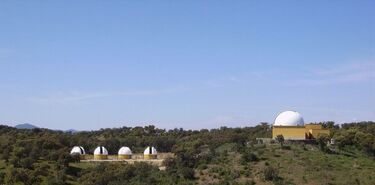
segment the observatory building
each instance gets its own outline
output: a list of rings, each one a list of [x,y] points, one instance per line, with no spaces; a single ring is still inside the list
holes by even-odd
[[[94,151],[94,158],[95,160],[99,160],[108,159],[108,152],[106,148],[102,146],[98,146]]]
[[[320,134],[325,134],[329,135],[330,133],[331,132],[327,129],[322,128],[322,125],[318,124],[304,124],[304,122],[303,118],[300,113],[299,113],[295,111],[287,111],[280,113],[276,118],[272,127],[272,138],[276,138],[278,134],[279,135],[283,135],[284,139],[289,140],[299,140],[314,139],[318,138]]]
[[[157,152],[155,148],[150,146],[148,147],[144,150],[144,159],[157,159]]]
[[[73,155],[85,155],[85,151],[83,147],[81,146],[74,146],[71,151],[70,154]]]
[[[70,154],[71,155],[79,155],[80,160],[81,159],[82,159],[86,158],[84,157],[86,153],[85,152],[84,148],[81,146],[74,146],[71,151]]]
[[[119,151],[118,152],[118,159],[131,159],[132,153],[132,152],[129,147],[121,147]]]

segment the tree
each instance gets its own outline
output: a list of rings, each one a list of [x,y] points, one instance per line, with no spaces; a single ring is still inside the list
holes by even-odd
[[[322,122],[318,123],[321,124],[323,128],[336,129],[340,128],[339,127],[337,124],[336,126],[334,121],[328,121],[326,122]]]
[[[327,150],[327,143],[328,143],[330,139],[328,135],[326,134],[322,134],[320,135],[319,135],[317,139],[317,143],[319,144],[320,150],[326,152]]]
[[[285,139],[284,141],[284,136],[282,135],[278,135],[277,134],[276,139],[280,144],[282,148],[284,143]]]

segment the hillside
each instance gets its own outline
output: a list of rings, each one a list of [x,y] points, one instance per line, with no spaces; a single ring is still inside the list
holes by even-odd
[[[337,140],[337,144],[333,146],[326,146],[317,144],[286,144],[282,148],[278,142],[267,145],[255,143],[255,137],[270,137],[270,126],[266,124],[243,128],[229,128],[223,127],[218,129],[194,131],[178,129],[168,130],[158,129],[152,126],[131,128],[105,129],[91,132],[67,133],[43,129],[31,130],[18,130],[10,127],[0,126],[0,145],[3,149],[0,154],[0,184],[112,184],[220,184],[320,184],[373,184],[375,178],[374,139],[375,124],[371,122],[345,124],[339,128],[331,123],[324,126],[332,129],[332,137]],[[175,157],[166,159],[164,163],[165,170],[161,170],[156,166],[144,163],[127,164],[123,162],[81,163],[75,158],[69,155],[70,148],[78,143],[82,145],[89,154],[98,145],[106,146],[110,154],[115,155],[119,146],[131,146],[134,153],[142,153],[145,145],[154,145],[161,152],[173,152]]]

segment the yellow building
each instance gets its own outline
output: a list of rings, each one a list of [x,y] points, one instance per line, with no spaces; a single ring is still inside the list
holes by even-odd
[[[304,121],[302,117],[298,112],[294,111],[287,111],[280,113],[276,118],[274,123],[272,127],[272,138],[276,138],[278,134],[279,135],[283,135],[284,139],[289,140],[295,140],[314,139],[318,138],[320,135],[325,134],[329,135],[330,131],[327,129],[322,128],[322,125],[318,124],[304,124]]]

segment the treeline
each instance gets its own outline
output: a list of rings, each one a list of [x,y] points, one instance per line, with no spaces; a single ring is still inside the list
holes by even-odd
[[[73,168],[69,167],[69,162],[74,162],[78,160],[69,155],[71,148],[76,145],[84,146],[87,153],[92,153],[96,146],[105,146],[108,150],[110,154],[117,154],[118,149],[122,146],[130,146],[134,153],[143,152],[144,147],[151,145],[156,147],[159,152],[174,152],[178,156],[176,161],[172,160],[167,162],[172,166],[181,174],[174,177],[178,179],[181,177],[192,176],[193,170],[202,156],[198,159],[199,154],[204,151],[210,151],[219,146],[225,143],[239,143],[240,147],[244,147],[247,141],[253,140],[257,137],[263,137],[270,136],[270,128],[268,124],[262,124],[255,127],[237,128],[229,128],[223,127],[219,129],[203,129],[198,131],[178,129],[168,130],[155,128],[155,126],[135,127],[134,128],[126,127],[110,129],[103,129],[96,131],[87,131],[75,133],[69,133],[38,128],[29,130],[23,129],[18,129],[6,126],[0,126],[0,158],[6,165],[5,169],[0,169],[0,184],[15,184],[20,181],[26,184],[38,184],[42,182],[47,182],[47,184],[66,184],[69,176],[79,176],[86,177],[80,173],[77,173]]]
[[[341,126],[341,130],[336,128],[333,136],[337,141],[337,145],[342,149],[343,149],[348,146],[352,146],[357,148],[361,150],[370,155],[375,156],[375,126],[374,122],[359,122],[357,123],[350,123],[342,124]]]
[[[255,138],[262,137],[271,137],[271,126],[265,122],[253,127],[235,128],[222,127],[218,129],[187,130],[181,129],[164,130],[156,128],[152,125],[143,127],[127,127],[70,133],[37,128],[30,130],[17,129],[6,126],[0,126],[0,184],[42,184],[70,184],[75,182],[79,184],[173,184],[193,183],[198,169],[204,169],[211,164],[225,164],[225,155],[223,158],[222,148],[229,147],[231,151],[240,154],[244,164],[259,160],[261,156],[250,149],[256,143]],[[83,170],[68,165],[79,160],[69,155],[70,149],[76,145],[84,146],[87,153],[92,153],[96,146],[105,146],[111,154],[116,154],[121,145],[130,147],[134,153],[142,152],[145,146],[154,145],[159,152],[175,152],[176,158],[165,160],[166,171],[160,171],[155,167],[145,164],[130,165],[116,172],[116,164],[102,164],[94,168]],[[336,139],[337,144],[340,149],[353,148],[363,151],[369,155],[375,156],[375,122],[346,123],[339,126],[331,122],[323,122],[324,127],[332,129],[331,137]],[[241,176],[229,170],[226,177],[228,182]]]

